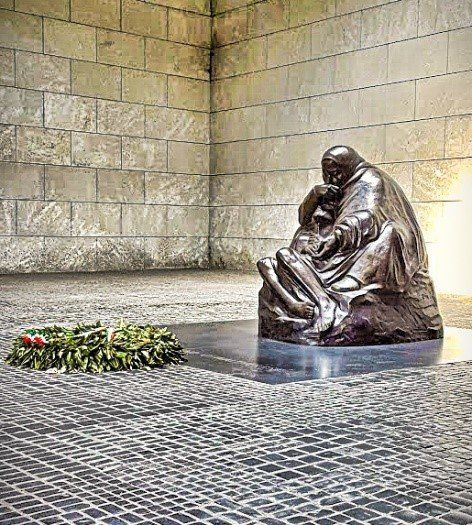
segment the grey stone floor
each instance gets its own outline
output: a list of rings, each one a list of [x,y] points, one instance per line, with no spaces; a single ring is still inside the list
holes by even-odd
[[[149,372],[133,372],[102,375],[56,375],[18,370],[0,365],[0,524],[105,524],[110,525],[139,524],[274,525],[303,524],[472,524],[471,364],[458,364],[273,386],[184,366]],[[256,311],[257,276],[226,272],[165,272],[157,273],[1,277],[0,350],[5,356],[11,336],[32,323],[72,322],[100,318],[107,322],[122,317],[133,320],[168,323],[254,318]],[[471,327],[471,299],[444,296],[441,300],[445,321],[454,326]]]

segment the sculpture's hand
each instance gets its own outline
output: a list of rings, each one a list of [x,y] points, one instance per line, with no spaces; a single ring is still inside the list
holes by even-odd
[[[337,249],[339,244],[338,239],[334,235],[330,235],[324,240],[320,241],[318,248],[313,256],[318,259],[323,259],[328,257],[334,253]]]
[[[319,244],[318,246],[317,242],[316,244],[309,244],[305,246],[302,250],[302,254],[306,254],[312,257],[316,257],[317,252]]]
[[[341,195],[341,190],[338,186],[330,184],[323,184],[315,186],[313,190],[318,199],[319,198],[324,197],[333,200],[337,198]]]

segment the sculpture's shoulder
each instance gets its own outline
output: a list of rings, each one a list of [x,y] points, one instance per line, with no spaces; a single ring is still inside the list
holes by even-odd
[[[377,191],[381,191],[384,187],[385,183],[389,181],[389,176],[384,172],[380,169],[372,165],[368,165],[368,166],[361,168],[357,180],[357,185],[364,188]]]

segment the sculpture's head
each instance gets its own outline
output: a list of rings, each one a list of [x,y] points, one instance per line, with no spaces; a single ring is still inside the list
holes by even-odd
[[[333,184],[341,187],[354,173],[356,169],[364,160],[354,149],[348,146],[337,145],[327,150],[322,157],[322,171],[324,182],[328,184]]]

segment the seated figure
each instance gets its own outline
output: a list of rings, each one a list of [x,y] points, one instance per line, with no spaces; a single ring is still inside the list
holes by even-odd
[[[275,258],[269,257],[258,261],[258,269],[264,281],[259,297],[259,333],[263,337],[298,343],[322,345],[351,345],[408,342],[442,337],[442,322],[437,305],[433,284],[429,276],[427,256],[424,241],[412,208],[398,184],[379,168],[367,162],[352,148],[345,146],[334,146],[322,156],[322,171],[324,184],[313,187],[299,208],[299,227],[290,246],[279,250]]]

